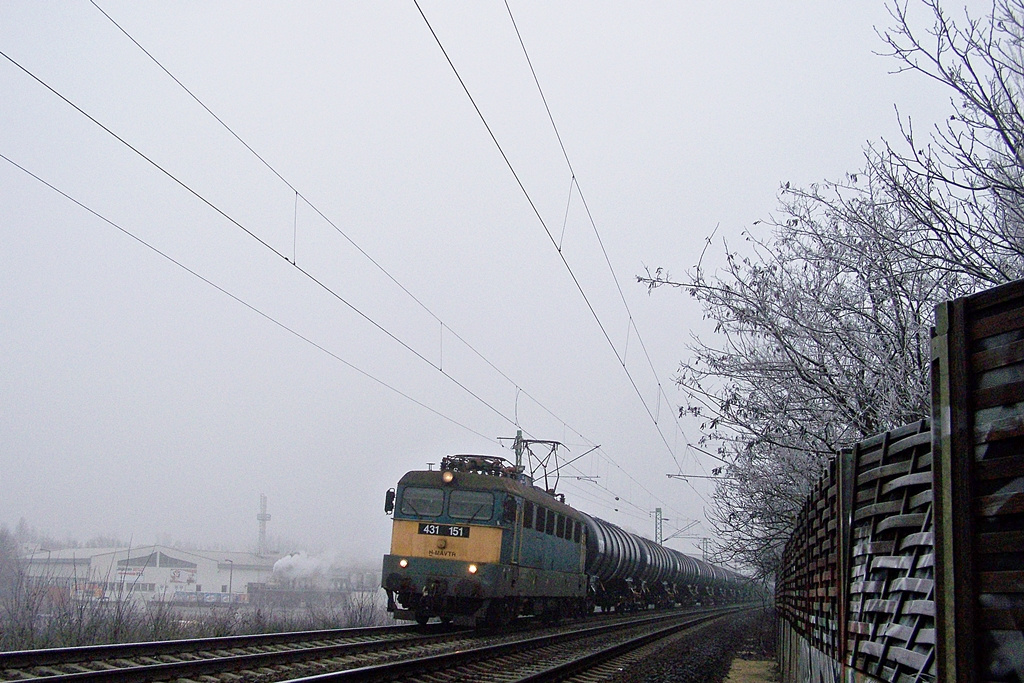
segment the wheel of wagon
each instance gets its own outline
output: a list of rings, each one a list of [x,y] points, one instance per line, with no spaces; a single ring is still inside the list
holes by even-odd
[[[501,628],[506,626],[516,617],[514,603],[509,600],[492,600],[487,609],[486,616],[486,623],[489,628]]]
[[[561,620],[563,608],[563,601],[559,599],[548,599],[540,616],[543,623],[548,624],[556,624]]]
[[[429,622],[430,616],[429,614],[421,613],[416,613],[415,617],[416,623],[422,626],[427,624]]]

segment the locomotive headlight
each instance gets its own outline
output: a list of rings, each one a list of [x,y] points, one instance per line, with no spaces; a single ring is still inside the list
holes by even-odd
[[[470,564],[468,567],[468,571],[470,574],[474,574],[478,572],[478,568],[476,564]]]
[[[442,481],[445,483],[451,483],[454,478],[454,473],[451,471],[444,471],[442,475]]]
[[[398,563],[401,568],[406,568],[408,565],[408,560],[403,558]]]

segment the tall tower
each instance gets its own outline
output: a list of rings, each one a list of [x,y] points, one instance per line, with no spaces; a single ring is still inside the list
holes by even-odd
[[[257,555],[262,557],[267,551],[266,532],[267,522],[271,520],[271,515],[267,513],[267,496],[261,492],[260,497],[260,513],[256,516],[259,523],[259,533],[257,549]]]

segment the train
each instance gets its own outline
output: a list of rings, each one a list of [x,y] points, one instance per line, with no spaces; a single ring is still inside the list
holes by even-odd
[[[385,512],[393,515],[390,552],[384,556],[381,575],[389,612],[397,619],[425,624],[432,618],[457,625],[492,628],[505,626],[518,616],[535,615],[551,621],[564,616],[582,616],[595,611],[627,611],[684,604],[724,604],[755,599],[759,588],[747,577],[668,548],[567,505],[563,495],[536,486],[524,469],[496,456],[452,455],[442,458],[440,470],[408,471],[385,497]]]

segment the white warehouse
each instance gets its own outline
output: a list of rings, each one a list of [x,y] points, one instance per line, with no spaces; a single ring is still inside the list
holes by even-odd
[[[26,553],[22,558],[28,579],[37,584],[66,588],[70,597],[87,600],[111,600],[128,598],[145,601],[169,601],[179,603],[234,604],[247,603],[250,593],[266,586],[272,580],[274,563],[282,556],[226,551],[187,551],[160,545],[152,545],[133,548],[80,548],[56,550],[37,550]]]

